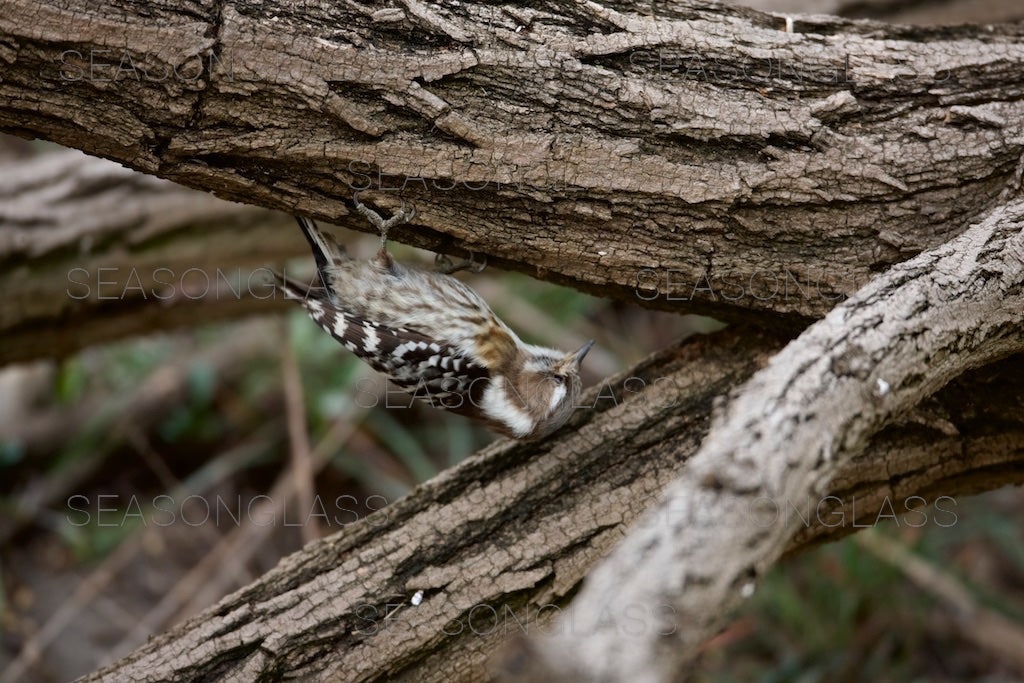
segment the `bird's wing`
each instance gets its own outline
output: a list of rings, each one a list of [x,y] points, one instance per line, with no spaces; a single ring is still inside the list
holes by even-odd
[[[375,323],[331,303],[320,289],[303,290],[285,279],[283,288],[287,296],[301,300],[314,321],[344,346],[407,392],[434,405],[464,414],[475,412],[490,376],[486,367],[474,360],[456,345],[431,338],[414,329],[394,327]]]

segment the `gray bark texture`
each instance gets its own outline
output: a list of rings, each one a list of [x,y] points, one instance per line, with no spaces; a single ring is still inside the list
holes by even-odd
[[[775,511],[826,497],[839,470],[862,450],[883,425],[908,411],[962,372],[1024,350],[1024,200],[999,208],[958,238],[891,269],[805,331],[744,385],[717,419],[692,461],[625,541],[590,576],[573,603],[572,625],[548,641],[545,655],[559,679],[671,681],[743,596],[753,591],[758,578],[780,557],[799,525],[798,517],[775,518]],[[630,614],[638,608],[652,614],[656,606],[668,606],[671,617],[662,616],[662,629],[629,629]]]
[[[0,130],[42,136],[226,198],[311,215],[363,231],[369,227],[350,210],[352,188],[384,188],[377,201],[396,207],[398,190],[420,209],[416,223],[395,231],[394,238],[438,251],[487,254],[489,262],[598,294],[657,307],[784,324],[821,316],[884,268],[957,235],[1018,179],[1024,140],[1024,50],[1019,27],[910,29],[820,16],[799,18],[788,33],[784,17],[693,1],[637,6],[626,3],[548,3],[531,8],[473,3],[430,5],[412,0],[387,9],[332,3],[307,3],[300,12],[276,2],[126,2],[115,7],[76,0],[41,5],[30,0],[10,0],[0,20]]]
[[[736,323],[724,333],[671,347],[591,390],[566,428],[540,444],[497,443],[387,509],[286,559],[271,573],[87,680],[483,680],[496,674],[517,680],[673,680],[778,556],[854,530],[852,522],[952,495],[1020,482],[1024,457],[1021,176],[1024,171],[1024,29],[1020,25],[924,29],[815,16],[787,17],[693,0],[659,3],[431,4],[408,0],[383,8],[338,3],[126,2],[98,6],[79,0],[47,4],[9,0],[0,16],[0,130],[53,140],[221,197],[369,229],[350,204],[353,188],[380,208],[415,202],[419,216],[391,237],[441,252],[486,254],[490,263],[620,300],[668,310],[708,313]],[[816,513],[805,521],[783,513],[809,505]],[[264,262],[261,243],[246,229],[246,244]]]
[[[523,662],[540,662],[528,637],[553,634],[567,627],[551,618],[576,612],[572,599],[589,570],[618,544],[671,481],[687,471],[686,462],[701,445],[715,400],[748,377],[782,347],[781,340],[745,329],[692,340],[665,350],[588,392],[569,425],[553,438],[538,444],[499,442],[416,489],[410,496],[326,539],[312,543],[249,586],[147,644],[123,660],[85,679],[90,681],[245,680],[289,678],[330,681],[481,681],[499,674],[520,680],[531,671]],[[791,552],[850,533],[882,516],[937,502],[937,497],[987,489],[1024,480],[1024,390],[1018,381],[1024,362],[1016,357],[963,376],[932,397],[926,411],[881,431],[860,455],[844,464],[821,503],[801,512],[810,520],[782,548]],[[656,604],[653,611],[632,614],[651,630],[664,630],[665,607]],[[981,394],[994,397],[981,409],[965,398]],[[773,529],[770,516],[761,516],[764,532]],[[421,590],[421,604],[411,604]]]

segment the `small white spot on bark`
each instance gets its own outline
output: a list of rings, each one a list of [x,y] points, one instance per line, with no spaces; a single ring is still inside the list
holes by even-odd
[[[424,594],[424,590],[419,590],[413,595],[411,599],[411,605],[416,606],[421,605]]]

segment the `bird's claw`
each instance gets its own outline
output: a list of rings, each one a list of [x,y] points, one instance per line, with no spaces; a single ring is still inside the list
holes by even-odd
[[[405,200],[401,199],[401,208],[389,218],[385,220],[375,211],[359,201],[358,196],[360,191],[353,192],[353,200],[355,208],[377,229],[381,237],[382,249],[386,242],[388,232],[392,227],[412,221],[416,214],[415,206],[405,204]]]
[[[470,251],[470,258],[457,262],[453,262],[449,256],[439,253],[435,257],[435,266],[437,271],[444,274],[451,274],[462,270],[466,270],[475,273],[480,273],[486,268],[487,264],[486,255],[481,262],[476,261],[476,254]]]

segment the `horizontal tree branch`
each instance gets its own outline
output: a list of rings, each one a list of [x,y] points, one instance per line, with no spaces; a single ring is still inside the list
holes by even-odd
[[[0,130],[45,137],[227,198],[312,215],[363,231],[370,227],[350,211],[352,188],[382,186],[415,201],[420,217],[393,237],[439,252],[481,252],[497,265],[641,305],[749,319],[752,314],[819,317],[885,267],[955,236],[977,215],[998,204],[1009,182],[1019,188],[1024,136],[1024,44],[1021,26],[912,29],[816,16],[798,18],[789,33],[782,18],[736,7],[683,0],[640,12],[633,3],[521,6],[466,3],[431,8],[412,0],[386,11],[345,4],[284,10],[272,3],[199,1],[184,8],[171,1],[101,5],[75,0],[56,5],[14,0],[0,19],[0,58],[6,63],[0,90]],[[397,206],[397,198],[385,192],[366,195],[385,207]]]

